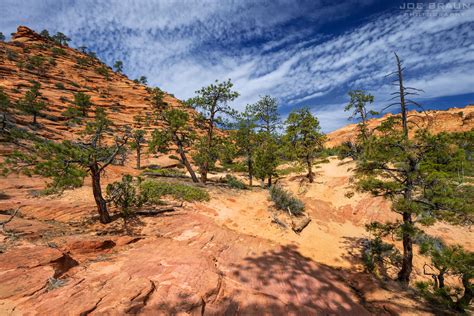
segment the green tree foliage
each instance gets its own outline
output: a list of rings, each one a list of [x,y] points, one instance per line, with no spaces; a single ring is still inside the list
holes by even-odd
[[[145,134],[146,136],[146,131],[142,129],[136,129],[131,132],[130,146],[132,150],[136,150],[136,167],[137,169],[141,169],[141,156],[143,144],[145,145],[146,141]]]
[[[19,100],[17,105],[19,110],[24,113],[33,116],[33,124],[37,124],[37,116],[46,108],[46,104],[41,99],[42,95],[40,91],[41,86],[39,82],[34,82],[30,90],[28,90],[23,98]]]
[[[420,252],[431,259],[431,265],[425,264],[423,268],[424,274],[432,277],[433,281],[433,296],[442,302],[460,311],[464,311],[469,305],[472,300],[474,293],[474,286],[471,281],[474,277],[474,252],[466,251],[463,247],[456,245],[446,245],[438,239],[426,235],[421,237],[420,246]],[[463,286],[463,295],[452,295],[449,288],[445,287],[445,277],[449,275],[459,277]]]
[[[82,92],[76,92],[78,93],[74,93],[74,104],[77,108],[82,114],[83,117],[87,117],[88,112],[92,105],[91,98],[91,96],[86,94]]]
[[[217,125],[224,123],[224,115],[232,116],[235,115],[235,111],[230,107],[228,103],[233,101],[239,96],[238,92],[232,90],[233,85],[230,79],[223,82],[216,81],[212,84],[197,91],[195,97],[187,101],[188,104],[200,110],[206,122],[206,127],[207,133],[206,137],[200,140],[199,152],[197,156],[199,162],[201,176],[201,180],[204,184],[207,180],[207,174],[211,167],[215,162],[217,158],[216,151],[217,142],[215,140],[215,134],[214,130]]]
[[[43,37],[47,39],[51,39],[51,37],[49,31],[46,29],[45,29],[41,31],[40,34]]]
[[[272,186],[272,178],[276,173],[276,168],[278,165],[278,152],[277,129],[280,125],[280,118],[278,112],[278,104],[276,99],[267,95],[260,98],[258,102],[249,106],[248,110],[255,118],[259,131],[257,135],[257,139],[259,146],[255,153],[255,175],[263,181],[266,177],[268,180],[268,186]]]
[[[210,197],[208,193],[203,189],[192,185],[180,183],[174,183],[164,182],[152,180],[144,180],[140,185],[140,191],[141,199],[149,203],[154,203],[156,204],[161,202],[160,199],[164,196],[171,196],[178,200],[191,202],[194,201],[208,201]]]
[[[193,182],[199,182],[199,181],[187,157],[186,148],[192,144],[195,137],[193,132],[188,123],[189,119],[188,113],[178,109],[170,109],[161,113],[162,120],[168,125],[162,130],[155,129],[152,133],[149,143],[149,150],[153,153],[167,153],[170,149],[171,144],[175,145],[181,161],[188,171],[192,178]]]
[[[370,149],[370,137],[372,133],[368,127],[368,119],[378,114],[376,111],[367,109],[367,105],[374,103],[374,97],[362,90],[353,90],[349,91],[350,101],[346,106],[344,110],[347,111],[351,111],[351,115],[348,120],[353,120],[355,119],[359,121],[358,126],[359,131],[357,141],[356,139],[356,144],[351,143],[345,144],[344,149],[346,149],[345,155],[350,156],[354,158],[358,155],[362,148]]]
[[[136,82],[144,85],[147,85],[148,81],[147,83],[147,78],[146,76],[142,76],[138,79],[135,79],[138,81]]]
[[[257,178],[263,181],[267,178],[269,188],[272,184],[272,179],[276,174],[276,169],[278,165],[278,153],[279,147],[277,142],[276,135],[269,134],[265,131],[260,131],[257,135],[257,140],[258,146],[255,152],[254,173]]]
[[[321,133],[318,119],[312,115],[308,108],[302,108],[304,109],[297,110],[290,113],[286,121],[286,137],[292,154],[303,164],[307,167],[308,174],[307,176],[311,184],[314,181],[313,164],[314,159],[321,153],[324,146],[324,135]]]
[[[26,174],[38,174],[52,179],[49,188],[55,191],[82,185],[84,177],[88,174],[92,177],[92,190],[97,207],[101,223],[107,223],[111,221],[107,208],[106,201],[102,195],[101,182],[101,176],[126,144],[127,140],[127,135],[115,136],[113,144],[108,144],[104,140],[106,136],[112,137],[112,131],[111,124],[102,108],[97,108],[94,121],[88,122],[85,129],[77,140],[73,141],[66,140],[59,143],[47,140],[35,140],[34,150],[26,151],[17,151],[8,157],[6,163],[10,171],[24,172]]]
[[[0,127],[1,125],[0,133],[3,134],[6,130],[8,123],[9,119],[9,115],[11,104],[11,103],[10,99],[6,93],[5,94],[3,90],[0,86],[0,112],[1,118]]]
[[[71,39],[61,32],[57,32],[56,34],[51,37],[51,38],[56,44],[64,46],[68,46],[68,43]]]
[[[95,69],[98,74],[100,74],[105,77],[106,80],[108,80],[110,79],[109,68],[103,64]]]
[[[165,93],[160,89],[161,88],[156,87],[151,90],[151,91],[153,107],[154,107],[154,110],[162,110],[166,108],[167,107],[167,103],[164,100]]]
[[[0,33],[0,42],[4,42],[6,38],[4,34],[1,32]]]
[[[136,188],[133,184],[133,177],[127,174],[123,176],[121,181],[118,181],[108,184],[106,188],[107,198],[107,202],[111,203],[115,206],[120,209],[121,213],[124,218],[129,218],[132,214],[132,207],[140,204],[139,198],[136,192]]]
[[[121,73],[122,73],[123,69],[123,62],[120,60],[118,60],[114,63],[113,68],[114,68],[116,72]]]
[[[248,175],[249,181],[249,185],[252,186],[252,182],[254,174],[254,165],[255,153],[257,149],[258,145],[257,140],[257,136],[255,131],[256,125],[256,119],[252,113],[249,105],[247,105],[246,110],[242,113],[237,116],[235,139],[235,142],[238,148],[240,154],[242,154],[245,156]]]
[[[407,111],[409,90],[403,85],[403,69],[397,55],[397,69],[396,74],[400,92],[397,92],[401,113],[400,117],[392,117],[385,121],[379,128],[380,135],[376,136],[371,142],[371,150],[366,152],[358,159],[356,170],[356,185],[359,190],[372,193],[377,196],[382,196],[392,201],[392,210],[400,215],[403,220],[392,228],[403,241],[403,250],[401,268],[398,274],[398,281],[405,283],[409,282],[413,264],[413,243],[416,236],[421,233],[421,225],[428,225],[437,220],[447,220],[460,223],[472,222],[473,208],[469,201],[473,201],[473,195],[472,177],[461,177],[468,170],[465,166],[472,163],[472,159],[467,153],[465,143],[460,139],[471,139],[472,135],[451,135],[444,133],[434,136],[423,130],[419,130],[413,138],[408,137],[409,120]]]

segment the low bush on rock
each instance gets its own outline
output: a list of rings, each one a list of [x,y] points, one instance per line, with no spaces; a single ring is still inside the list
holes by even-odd
[[[184,201],[206,201],[210,198],[208,193],[204,189],[196,187],[191,185],[180,183],[175,183],[163,182],[152,180],[144,180],[140,185],[140,193],[142,200],[151,203],[159,203],[161,198],[164,196],[171,196],[176,199]]]
[[[286,191],[279,186],[275,185],[270,188],[270,199],[274,202],[276,207],[281,210],[290,212],[293,215],[300,215],[304,213],[304,203],[300,200],[292,195],[291,193]]]

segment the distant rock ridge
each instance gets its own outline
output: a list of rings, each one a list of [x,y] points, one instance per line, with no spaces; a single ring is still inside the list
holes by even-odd
[[[429,131],[436,134],[444,131],[449,132],[460,132],[469,131],[474,128],[474,105],[470,104],[462,108],[453,107],[446,110],[428,110],[424,112],[414,111],[409,112],[410,121],[417,123],[412,125],[412,133],[417,130],[416,125],[419,126],[427,127]],[[328,138],[326,142],[326,147],[335,147],[347,141],[354,141],[357,135],[357,124],[350,124],[327,134]],[[389,117],[397,115],[389,113],[382,117],[369,120],[369,128],[373,129],[380,125],[385,120]]]
[[[17,32],[13,33],[12,37],[12,41],[17,42],[39,41],[46,41],[47,39],[42,36],[29,28],[25,26],[20,26],[17,28]]]

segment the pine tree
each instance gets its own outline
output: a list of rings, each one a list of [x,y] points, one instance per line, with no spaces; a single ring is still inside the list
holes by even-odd
[[[106,201],[102,195],[101,176],[107,167],[111,164],[127,143],[127,135],[115,136],[113,144],[107,145],[105,137],[112,137],[113,132],[110,121],[102,108],[98,108],[93,122],[88,122],[84,131],[78,134],[79,138],[73,141],[66,140],[59,143],[49,140],[35,139],[34,150],[26,151],[16,151],[7,158],[6,164],[10,171],[22,172],[29,175],[35,174],[54,179],[48,186],[53,191],[82,186],[84,177],[88,174],[92,177],[92,190],[101,223],[109,223],[111,219],[108,212]]]
[[[29,114],[33,116],[33,124],[37,125],[37,117],[41,112],[42,110],[46,108],[46,104],[41,99],[42,95],[39,90],[41,87],[40,83],[34,82],[32,87],[30,89],[21,100],[18,101],[18,106],[19,110],[26,114]]]
[[[278,163],[277,155],[278,151],[277,138],[276,132],[280,124],[280,118],[278,112],[278,104],[276,98],[267,95],[260,98],[258,102],[249,106],[249,110],[256,119],[256,123],[260,130],[258,134],[258,141],[260,145],[256,153],[255,167],[257,176],[261,179],[267,178],[269,188],[272,184],[272,178],[275,174]]]
[[[197,96],[187,101],[187,103],[196,108],[201,110],[203,116],[207,124],[206,129],[206,138],[200,140],[201,146],[199,146],[200,152],[196,157],[201,161],[200,166],[201,180],[204,184],[207,180],[207,175],[210,168],[217,158],[216,152],[216,146],[214,130],[217,124],[222,124],[224,119],[222,115],[235,115],[235,111],[227,104],[239,96],[238,92],[232,90],[233,85],[230,79],[221,83],[216,80],[215,83],[196,91]]]
[[[67,46],[68,46],[68,43],[71,39],[61,32],[57,32],[56,34],[51,37],[58,45]]]
[[[256,125],[256,119],[251,112],[249,107],[247,104],[246,110],[237,117],[235,140],[241,154],[245,155],[247,167],[248,176],[249,180],[249,185],[252,186],[252,182],[254,174],[254,166],[255,152],[258,146],[257,140],[257,136],[255,131]]]
[[[1,31],[0,34],[0,42],[4,42],[6,38],[5,37],[3,33]]]
[[[302,109],[291,112],[286,121],[286,137],[290,146],[290,150],[299,161],[307,167],[308,173],[307,177],[312,184],[314,180],[314,174],[312,169],[314,160],[322,150],[324,146],[324,136],[320,131],[320,127],[318,119],[312,115],[308,108],[302,108]]]
[[[180,156],[180,160],[186,168],[194,182],[199,182],[199,181],[187,157],[185,148],[191,145],[195,137],[194,133],[188,124],[189,118],[188,113],[178,109],[170,109],[161,113],[161,117],[167,126],[161,130],[155,129],[152,133],[151,138],[148,144],[150,152],[155,153],[159,152],[166,153],[170,150],[171,144],[174,144],[177,148],[177,152]]]
[[[136,154],[137,158],[136,163],[136,167],[137,169],[141,169],[141,151],[143,146],[146,142],[145,135],[146,134],[145,130],[141,129],[136,129],[132,131],[131,136],[131,140],[130,145],[131,149],[132,149],[136,150]]]
[[[82,112],[82,116],[87,117],[87,113],[91,106],[92,106],[91,97],[91,96],[86,94],[82,92],[78,92],[74,94],[74,105]]]
[[[421,231],[420,224],[428,225],[437,220],[463,221],[467,217],[472,216],[472,207],[468,206],[473,192],[471,178],[463,178],[459,176],[463,171],[465,165],[471,164],[465,150],[453,136],[446,134],[431,135],[425,130],[420,129],[413,138],[409,138],[409,129],[408,104],[419,105],[406,97],[419,90],[405,87],[403,83],[403,68],[399,59],[396,54],[397,65],[396,78],[399,90],[396,94],[399,99],[395,104],[400,106],[401,113],[399,117],[392,117],[386,120],[378,129],[379,134],[371,142],[371,151],[365,151],[357,161],[356,174],[357,181],[356,185],[359,190],[372,193],[377,196],[382,196],[392,201],[392,210],[402,216],[402,221],[394,225],[385,226],[379,225],[384,229],[389,227],[400,234],[403,244],[403,250],[401,267],[397,279],[406,285],[409,281],[413,266],[413,247],[414,239]]]
[[[123,69],[123,62],[121,60],[117,60],[114,64],[113,66],[116,72],[121,73],[122,73]]]

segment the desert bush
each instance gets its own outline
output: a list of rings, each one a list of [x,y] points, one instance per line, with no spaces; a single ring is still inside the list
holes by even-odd
[[[270,189],[270,199],[274,202],[276,207],[281,210],[285,211],[289,211],[292,215],[300,215],[304,213],[304,203],[300,200],[292,195],[291,193],[286,191],[278,185],[273,185]]]
[[[185,174],[183,171],[175,169],[148,169],[144,171],[146,172],[145,173],[151,174],[159,176],[176,177],[181,177],[185,175]]]
[[[51,50],[53,56],[55,57],[59,56],[63,56],[66,55],[66,51],[64,49],[56,47],[53,47]]]
[[[289,166],[283,169],[278,169],[276,172],[278,176],[284,176],[288,175],[292,173],[300,173],[304,171],[304,167],[301,165],[295,165],[293,166]]]
[[[133,184],[133,177],[127,174],[123,176],[121,181],[118,181],[108,184],[106,188],[108,202],[111,203],[120,209],[123,217],[128,217],[132,214],[131,209],[134,206],[140,204],[138,196],[137,196],[135,187]]]
[[[59,89],[64,90],[65,88],[64,84],[60,82],[56,83],[55,82],[55,87]]]
[[[8,48],[7,53],[7,59],[11,61],[15,61],[18,57],[18,54],[12,50],[9,50]]]
[[[109,71],[107,67],[105,66],[100,66],[95,69],[97,73],[103,75],[108,81],[109,79]]]
[[[44,66],[45,62],[45,57],[38,55],[30,57],[29,57],[26,64],[26,68],[30,70],[37,69],[42,70]]]
[[[180,183],[175,183],[163,182],[152,180],[144,180],[140,185],[140,194],[141,198],[144,203],[160,203],[160,199],[164,196],[171,196],[179,200],[188,201],[206,201],[210,198],[208,193],[204,189],[196,187],[191,185]]]
[[[364,243],[362,253],[362,261],[367,271],[373,273],[377,274],[381,273],[385,274],[385,263],[389,262],[395,265],[399,263],[401,259],[399,251],[391,244],[386,243],[382,241],[381,237],[377,237],[371,240],[368,240]]]
[[[227,174],[224,179],[225,181],[229,186],[229,187],[237,189],[245,189],[247,188],[246,184],[241,181],[234,176],[232,175]]]

